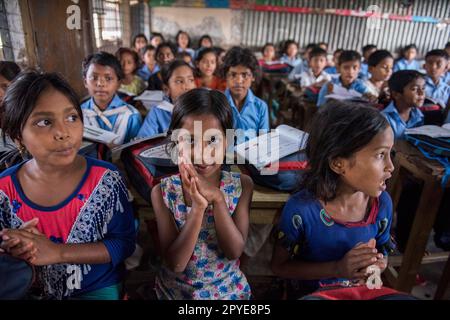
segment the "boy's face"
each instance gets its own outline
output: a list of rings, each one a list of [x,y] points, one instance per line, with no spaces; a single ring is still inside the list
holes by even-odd
[[[403,88],[403,93],[392,92],[393,97],[396,102],[401,101],[406,105],[412,107],[420,107],[423,105],[425,98],[425,80],[422,78],[417,78],[406,85],[404,89]]]
[[[133,74],[137,67],[134,60],[132,55],[128,53],[125,53],[121,55],[120,64],[121,62],[122,69],[125,75],[129,75]]]
[[[298,52],[298,48],[296,44],[290,44],[287,48],[286,52],[289,57],[294,57],[296,56]]]
[[[374,81],[387,81],[390,77],[392,75],[393,67],[394,62],[392,58],[388,57],[384,59],[374,67],[373,66],[369,66],[369,71]]]
[[[352,60],[354,61],[350,61],[342,62],[344,63],[338,65],[338,69],[343,85],[349,85],[356,80],[360,70],[360,61],[356,60]]]
[[[447,69],[448,61],[443,57],[433,56],[429,56],[426,60],[424,66],[424,68],[429,76],[434,80],[438,80],[445,73]]]
[[[315,56],[310,59],[309,62],[310,67],[314,75],[316,76],[321,73],[324,68],[325,68],[327,64],[327,60],[325,56],[321,55],[317,56]]]
[[[158,52],[158,56],[156,57],[157,61],[160,65],[164,65],[169,63],[175,59],[175,57],[172,51],[169,47],[164,47]]]
[[[148,66],[153,67],[156,62],[155,57],[155,50],[147,50],[144,55],[143,59],[145,64]]]
[[[226,75],[227,86],[230,90],[231,94],[234,98],[241,99],[245,98],[250,87],[255,79],[252,72],[249,68],[242,65],[237,65],[239,66],[230,67]]]
[[[114,69],[109,66],[105,66],[97,64],[91,64],[88,69],[86,76],[84,80],[85,87],[88,91],[90,96],[93,98],[96,105],[103,110],[107,108],[108,105],[113,98],[120,86],[120,82]]]
[[[417,53],[416,49],[412,48],[405,51],[404,55],[407,60],[410,61],[414,59],[415,59],[415,58],[417,54]]]

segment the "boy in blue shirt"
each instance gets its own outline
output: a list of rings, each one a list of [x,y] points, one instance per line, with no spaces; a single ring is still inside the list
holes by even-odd
[[[448,105],[450,96],[450,85],[447,84],[444,79],[444,76],[447,70],[447,66],[449,57],[446,51],[437,49],[438,50],[432,50],[427,53],[425,59],[424,69],[426,70],[427,76],[425,77],[426,81],[425,88],[426,97],[431,99],[439,104],[443,109]]]
[[[357,79],[360,71],[361,57],[359,53],[355,51],[343,51],[339,57],[337,68],[340,75],[339,77],[334,78],[329,82],[323,86],[319,93],[317,105],[319,107],[325,103],[327,95],[333,93],[333,86],[340,86],[345,88],[348,90],[354,90],[362,94],[368,94],[368,90],[365,84],[361,79]]]
[[[416,60],[415,59],[417,55],[417,49],[416,45],[412,44],[409,45],[404,47],[404,48],[402,52],[402,57],[395,63],[393,71],[395,72],[401,70],[414,70],[418,71],[422,68],[421,67],[418,61]]]
[[[423,104],[425,99],[425,80],[423,75],[417,71],[413,70],[401,70],[394,73],[389,80],[388,83],[391,94],[393,100],[382,112],[388,120],[393,131],[395,139],[402,139],[406,129],[421,126],[424,122],[424,116],[419,109]]]
[[[234,47],[229,50],[224,58],[223,67],[223,75],[226,80],[227,86],[225,93],[233,112],[233,126],[235,130],[238,129],[244,130],[246,134],[246,138],[251,138],[262,133],[269,132],[269,117],[267,104],[262,100],[255,96],[250,87],[255,80],[255,76],[259,67],[257,59],[250,50],[239,47]],[[243,142],[242,137],[238,137],[238,143]]]
[[[85,125],[91,126],[116,133],[118,137],[109,147],[122,144],[128,142],[136,136],[140,128],[142,120],[139,112],[132,106],[121,100],[117,94],[121,81],[124,77],[120,62],[111,54],[104,52],[100,52],[88,56],[83,62],[83,74],[85,87],[88,91],[91,98],[81,105]]]
[[[156,62],[155,54],[156,48],[152,45],[148,45],[141,49],[141,56],[144,62],[143,66],[137,71],[137,75],[143,79],[144,81],[148,81],[150,77],[158,72],[159,72],[160,68],[158,64]]]
[[[365,45],[362,49],[363,60],[361,64],[361,68],[359,76],[359,78],[364,79],[368,79],[369,77],[369,68],[368,61],[371,54],[377,50],[377,46],[372,44]]]

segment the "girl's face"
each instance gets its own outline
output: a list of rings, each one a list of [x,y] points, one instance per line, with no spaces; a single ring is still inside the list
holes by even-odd
[[[147,45],[147,41],[146,39],[142,37],[137,37],[139,38],[136,38],[134,47],[137,52],[140,52],[141,49]]]
[[[199,175],[207,178],[212,176],[220,170],[224,160],[227,144],[225,134],[221,128],[221,124],[217,118],[213,115],[195,115],[187,116],[184,121],[178,139],[178,143],[179,151],[182,157],[192,162]]]
[[[206,53],[198,63],[198,67],[200,71],[203,76],[212,76],[214,73],[216,69],[217,63],[217,56],[213,53]]]
[[[181,66],[174,70],[169,80],[168,86],[164,86],[164,90],[167,96],[171,98],[173,102],[180,96],[184,93],[195,88],[196,88],[194,77],[192,69],[186,66]]]
[[[178,45],[179,47],[184,49],[188,47],[189,42],[189,38],[187,34],[185,33],[181,33],[178,38]]]
[[[212,47],[212,42],[209,40],[211,39],[205,38],[203,39],[202,39],[201,43],[201,47],[205,48],[209,48]]]
[[[286,52],[289,57],[294,57],[296,56],[298,52],[298,48],[296,44],[290,44],[287,49]]]
[[[70,165],[74,162],[81,145],[83,133],[83,125],[79,115],[75,107],[67,97],[60,92],[52,88],[46,91],[39,97],[33,110],[26,122],[21,133],[22,138],[21,142],[36,161],[46,164],[47,166],[62,167]]]
[[[274,47],[269,45],[270,46],[266,46],[263,53],[265,59],[268,60],[273,60],[275,56],[275,49]]]
[[[125,53],[121,55],[121,59],[120,60],[123,71],[125,75],[129,75],[134,74],[135,71],[137,67],[132,55],[128,53]]]
[[[338,158],[334,164],[334,171],[340,175],[340,186],[344,185],[351,190],[358,192],[362,192],[371,197],[378,197],[382,192],[386,190],[386,180],[390,178],[394,169],[390,156],[391,150],[394,143],[394,137],[392,129],[389,127],[380,132],[363,148],[354,154],[349,158]]]
[[[156,62],[155,57],[155,50],[147,50],[144,55],[143,58],[144,62],[147,66],[152,67],[154,66]]]
[[[412,48],[405,51],[404,55],[406,60],[410,61],[414,59],[415,59],[415,58],[417,54],[417,53],[416,49]]]
[[[392,58],[388,57],[384,59],[374,67],[370,66],[369,71],[374,81],[388,81],[392,74],[394,61]]]
[[[169,63],[175,59],[175,57],[172,51],[169,47],[164,47],[159,50],[158,55],[156,58],[158,63],[161,65],[164,65]]]
[[[156,36],[151,39],[151,44],[156,48],[163,42],[162,38],[160,36]]]
[[[5,93],[10,83],[10,81],[5,78],[4,77],[0,75],[0,103],[3,100]]]

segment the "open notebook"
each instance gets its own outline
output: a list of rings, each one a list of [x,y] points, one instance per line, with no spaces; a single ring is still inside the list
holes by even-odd
[[[269,164],[277,161],[282,158],[305,148],[308,137],[307,133],[295,128],[285,125],[281,125],[270,132],[251,139],[250,140],[236,146],[236,152],[240,163],[240,159],[244,159],[260,170]]]
[[[449,138],[450,136],[450,124],[444,124],[443,126],[429,125],[427,125],[419,127],[407,129],[405,131],[406,134],[412,134],[423,135],[428,136],[432,138]]]
[[[157,90],[146,90],[140,95],[134,98],[134,100],[141,101],[145,108],[149,111],[152,107],[157,105],[161,103],[163,100],[164,96],[163,91]]]
[[[91,126],[84,124],[83,138],[92,141],[106,144],[110,144],[114,142],[114,140],[118,138],[119,136],[113,132],[109,131],[96,127]]]

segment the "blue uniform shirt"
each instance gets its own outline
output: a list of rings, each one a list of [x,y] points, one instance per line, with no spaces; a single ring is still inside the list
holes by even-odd
[[[282,54],[284,55],[280,58],[280,61],[289,65],[293,67],[297,67],[295,66],[302,64],[302,59],[300,58],[294,57],[296,58],[289,58],[286,54]]]
[[[425,87],[425,93],[427,98],[430,98],[438,103],[444,108],[446,107],[450,97],[450,85],[446,84],[445,82],[443,77],[442,77],[437,85],[434,83],[432,79],[428,76],[425,77],[426,80]]]
[[[368,90],[363,80],[359,79],[355,79],[357,80],[353,81],[348,89],[352,89],[362,94],[364,94],[368,92]],[[326,102],[326,95],[330,94],[328,91],[328,83],[324,84],[326,85],[323,85],[319,93],[317,104],[318,108]],[[343,86],[340,77],[333,78],[330,82],[334,85],[337,85],[343,87]]]
[[[393,71],[394,72],[401,70],[413,70],[420,71],[421,69],[421,67],[418,61],[417,60],[413,60],[410,62],[409,62],[404,58],[402,58],[396,62],[394,66]]]
[[[158,134],[163,133],[167,131],[170,125],[172,114],[171,112],[158,108],[158,106],[154,106],[151,110],[144,120],[144,121],[137,135],[138,138],[149,137]],[[164,99],[168,101],[167,97]]]
[[[418,108],[412,107],[409,120],[405,124],[405,122],[400,116],[393,100],[381,113],[387,118],[394,133],[394,139],[403,139],[405,129],[410,128],[418,127],[423,125],[424,120],[424,116]]]
[[[153,70],[151,72],[147,65],[144,64],[137,72],[137,75],[145,81],[148,81],[149,79],[152,75],[157,73],[160,69],[159,65],[156,64]]]

